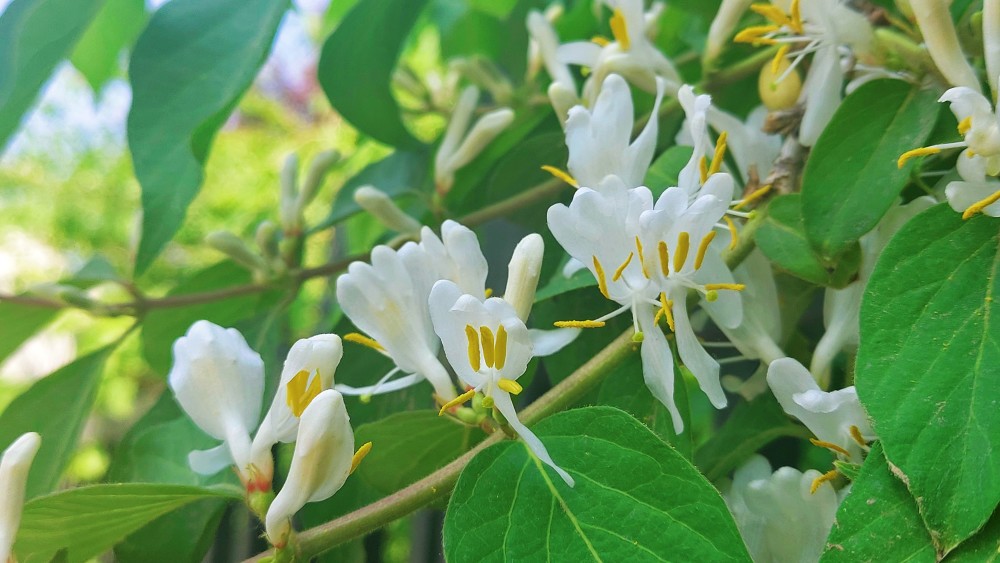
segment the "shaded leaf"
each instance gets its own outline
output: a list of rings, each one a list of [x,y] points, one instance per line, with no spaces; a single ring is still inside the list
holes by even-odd
[[[148,20],[144,0],[107,0],[87,30],[80,39],[70,57],[71,62],[85,77],[95,92],[99,91],[102,85],[117,73],[121,51],[132,44]]]
[[[7,301],[0,301],[0,319],[4,319],[0,324],[0,363],[19,348],[24,342],[51,322],[61,313],[61,309],[31,306]]]

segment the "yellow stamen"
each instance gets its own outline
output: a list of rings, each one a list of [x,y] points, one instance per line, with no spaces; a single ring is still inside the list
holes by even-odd
[[[709,284],[705,284],[704,287],[707,291],[722,290],[727,290],[740,291],[745,289],[745,285],[736,283],[713,283]]]
[[[476,389],[471,389],[444,404],[439,411],[439,416],[444,415],[446,411],[454,407],[465,403],[473,398],[476,393]]]
[[[780,26],[776,25],[763,25],[759,26],[751,26],[744,29],[735,35],[733,41],[739,43],[749,43],[755,46],[764,45],[770,45],[777,44],[777,41],[771,38],[764,37],[764,35],[780,30]]]
[[[578,188],[579,185],[576,179],[568,173],[556,167],[548,165],[545,165],[540,168],[553,176],[569,184],[574,187]]]
[[[591,42],[596,44],[601,47],[607,46],[611,41],[605,37],[601,36],[594,36],[591,38]]]
[[[800,9],[800,0],[792,0],[791,7],[790,5],[791,26],[794,31],[799,34],[803,34],[803,24]]]
[[[815,494],[819,487],[825,482],[830,481],[837,477],[840,473],[835,469],[834,469],[814,479],[811,485],[810,490],[810,494]]]
[[[495,345],[493,332],[487,326],[480,326],[480,335],[481,337],[483,358],[488,368],[493,368],[495,364]]]
[[[964,219],[968,219],[980,212],[986,207],[1000,200],[1000,191],[998,191],[985,198],[973,204],[964,211],[962,217]]]
[[[734,210],[738,210],[760,199],[768,193],[772,188],[772,184],[767,184],[748,195],[733,208]]]
[[[968,132],[972,125],[972,120],[971,116],[969,116],[960,121],[957,128],[959,134],[964,136]]]
[[[673,258],[673,269],[675,272],[679,272],[685,264],[688,253],[690,240],[689,232],[683,231],[678,236],[677,249]]]
[[[372,442],[366,442],[356,451],[352,458],[350,473],[352,474],[357,468],[362,461],[369,453],[372,448]]]
[[[864,439],[859,429],[856,425],[850,425],[849,432],[851,436],[857,443],[863,447],[867,447],[867,443]]]
[[[771,62],[771,72],[775,77],[779,77],[779,71],[781,68],[781,64],[784,58],[788,53],[790,49],[790,44],[785,43],[776,52]]]
[[[486,288],[484,292],[485,297],[488,298],[492,296],[493,292],[492,288]]]
[[[481,369],[481,360],[478,335],[475,329],[471,325],[467,325],[465,328],[468,344],[468,355],[471,368],[477,372]]]
[[[936,154],[941,152],[940,148],[932,146],[928,147],[924,147],[911,150],[904,153],[899,157],[897,162],[898,168],[902,168],[908,160],[915,157]]]
[[[750,6],[750,10],[764,17],[779,26],[784,25],[791,25],[791,21],[787,15],[778,7],[771,4],[754,4]]]
[[[811,438],[810,441],[814,446],[822,447],[828,449],[845,456],[850,457],[850,453],[845,449],[839,445],[824,441],[813,438]]]
[[[498,326],[496,335],[495,350],[495,368],[498,370],[502,370],[505,364],[506,353],[507,349],[507,332],[504,326],[502,324]]]
[[[626,259],[616,270],[612,278],[612,281],[618,281],[627,267],[630,263],[634,255],[634,252],[630,252],[630,253]]]
[[[630,41],[628,36],[625,18],[621,10],[616,8],[610,20],[610,26],[614,37],[624,51],[628,51],[630,48]]]
[[[380,352],[384,352],[385,350],[378,342],[373,339],[359,333],[349,333],[344,335],[343,340],[366,346]]]
[[[734,221],[730,218],[724,214],[723,218],[727,226],[731,236],[731,238],[729,246],[729,250],[732,250],[736,248],[738,241],[738,232],[735,225]]]
[[[720,134],[717,140],[711,164],[707,172],[707,177],[719,172],[724,161],[724,156],[727,146],[727,132],[723,131]]]
[[[497,383],[497,387],[513,395],[517,395],[524,389],[521,385],[514,380],[504,378],[500,378]]]
[[[714,230],[708,233],[700,242],[696,257],[694,266],[697,271],[702,265],[705,255],[710,244],[716,235]]]
[[[645,278],[649,279],[650,278],[644,258],[643,253],[643,247],[640,240],[638,236],[635,236],[635,242],[637,251],[641,267],[642,272]]]
[[[604,327],[606,323],[604,321],[584,320],[569,320],[565,321],[558,321],[554,322],[554,326],[561,328],[599,328]]]
[[[289,381],[286,386],[286,401],[287,405],[295,417],[300,417],[306,408],[311,402],[322,390],[322,385],[319,374],[310,381],[309,377],[311,372],[305,370],[301,370],[293,377]]]
[[[661,270],[663,276],[669,276],[669,257],[667,245],[663,240],[658,243],[658,251]]]
[[[672,311],[673,301],[666,299],[665,293],[661,291],[660,295],[661,311],[666,318],[669,328],[673,333],[675,330],[675,325]]]
[[[596,256],[593,256],[593,262],[595,269],[599,290],[606,299],[610,299],[609,293],[603,268]]]
[[[709,175],[709,170],[706,156],[702,156],[699,161],[699,165],[700,181],[703,185],[706,182]]]

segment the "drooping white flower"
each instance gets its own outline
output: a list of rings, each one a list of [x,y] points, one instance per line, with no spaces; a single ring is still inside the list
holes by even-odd
[[[519,394],[523,388],[516,381],[524,373],[533,354],[533,346],[528,330],[512,306],[501,298],[490,298],[483,301],[479,297],[466,294],[454,283],[443,279],[435,284],[430,296],[431,313],[435,330],[440,337],[449,362],[463,382],[472,388],[472,392],[484,394],[487,403],[495,406],[514,430],[540,460],[554,469],[568,485],[573,486],[574,479],[553,461],[542,442],[518,418],[511,396]]]
[[[28,475],[33,460],[41,444],[40,435],[34,432],[28,432],[16,439],[0,456],[0,561],[11,561],[12,549],[21,518]]]
[[[770,261],[758,250],[754,250],[733,272],[734,281],[746,287],[740,294],[743,308],[742,322],[734,328],[718,323],[724,333],[742,355],[749,359],[758,359],[767,364],[775,360],[786,356],[778,344],[781,340],[782,330],[778,293]]]
[[[961,179],[949,182],[945,189],[945,193],[948,203],[955,211],[963,212],[963,216],[970,217],[979,212],[992,217],[1000,217],[1000,203],[996,199],[996,194],[1000,193],[1000,179],[986,174],[986,159],[975,157],[969,158],[967,152],[959,155],[956,168]]]
[[[320,334],[307,339],[301,339],[294,343],[285,360],[277,390],[271,406],[260,425],[252,443],[253,459],[258,460],[271,459],[270,450],[277,442],[289,443],[295,441],[301,416],[310,403],[323,391],[332,387],[335,373],[343,354],[342,342],[339,336],[332,334]]]
[[[834,451],[847,460],[860,463],[867,448],[865,444],[874,439],[875,435],[864,409],[859,402],[854,386],[828,392],[822,391],[808,370],[793,358],[782,358],[771,363],[768,370],[767,381],[775,396],[786,413],[798,419],[815,435],[821,445]]]
[[[763,456],[755,455],[735,472],[732,485],[724,497],[751,556],[756,563],[816,563],[823,552],[841,499],[832,486],[821,486],[812,491],[813,483],[822,476],[818,471],[810,470],[803,473],[791,467],[782,467],[772,473],[770,464]]]
[[[569,150],[568,169],[578,185],[597,188],[607,175],[614,175],[621,179],[628,189],[642,185],[654,154],[657,137],[657,116],[663,93],[663,84],[660,80],[651,117],[635,140],[631,140],[634,118],[634,107],[628,85],[622,77],[616,74],[612,74],[607,77],[592,110],[579,105],[569,110],[569,116],[566,123],[566,143]]]
[[[173,346],[174,363],[168,376],[168,383],[182,409],[205,433],[224,442],[221,446],[206,451],[192,451],[188,462],[197,473],[211,474],[228,465],[234,464],[248,489],[260,486],[265,490],[270,486],[270,475],[259,475],[251,456],[251,432],[259,420],[264,387],[264,365],[259,355],[251,349],[239,331],[232,328],[226,329],[207,321],[201,320],[194,323],[183,337],[177,339]]]
[[[299,424],[293,457],[285,482],[268,509],[265,520],[267,536],[273,545],[280,548],[285,545],[291,530],[291,519],[307,502],[318,502],[329,498],[341,488],[347,478],[371,447],[370,443],[363,446],[355,453],[353,432],[342,395],[335,390],[329,389],[318,394],[304,410]]]
[[[437,190],[442,194],[447,193],[453,184],[456,171],[466,165],[474,158],[513,121],[514,113],[508,107],[494,110],[480,117],[470,129],[469,125],[476,107],[480,93],[478,88],[469,85],[461,94],[435,158],[435,178]]]

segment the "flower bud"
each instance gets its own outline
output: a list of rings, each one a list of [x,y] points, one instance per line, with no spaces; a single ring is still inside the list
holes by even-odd
[[[415,219],[407,214],[384,192],[370,185],[366,185],[358,188],[353,195],[356,203],[369,213],[384,226],[389,229],[403,234],[412,235],[418,235],[422,225]]]
[[[296,199],[296,205],[297,211],[300,215],[303,211],[315,197],[322,185],[324,179],[333,166],[337,164],[341,159],[340,153],[334,150],[322,152],[315,156],[310,164],[306,175]]]
[[[280,172],[279,179],[280,188],[279,201],[279,214],[282,225],[286,232],[297,232],[301,227],[300,211],[298,207],[298,157],[294,153],[288,155]]]
[[[982,13],[984,53],[987,78],[995,98],[998,91],[998,78],[1000,78],[1000,0],[984,0]]]
[[[521,320],[526,322],[532,307],[540,274],[544,250],[544,243],[541,236],[533,233],[525,237],[519,242],[514,251],[508,269],[508,278],[506,290],[503,297],[514,309]]]
[[[752,0],[723,0],[710,26],[705,51],[702,59],[704,67],[710,66],[721,53],[730,40],[733,33],[741,17],[750,5]]]
[[[448,167],[454,172],[470,162],[483,151],[483,149],[505,129],[510,125],[514,118],[514,112],[508,108],[501,108],[488,113],[480,118],[473,126],[460,145],[451,156],[448,162]]]
[[[252,271],[265,271],[269,268],[263,258],[251,250],[241,238],[228,231],[216,231],[206,235],[205,242],[212,248],[227,255],[231,260]]]
[[[28,474],[33,460],[40,446],[41,439],[38,433],[29,432],[22,435],[11,444],[0,457],[0,561],[11,560],[13,543],[20,523]]]
[[[929,52],[939,71],[951,85],[967,87],[981,93],[980,85],[975,73],[961,49],[948,6],[948,2],[941,0],[910,0],[914,17],[920,29]]]

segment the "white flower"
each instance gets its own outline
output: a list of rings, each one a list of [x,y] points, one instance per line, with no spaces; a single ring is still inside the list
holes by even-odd
[[[751,4],[753,0],[722,0],[719,9],[712,21],[709,30],[705,50],[702,57],[703,66],[709,67],[723,51],[738,23],[744,13]]]
[[[192,451],[188,462],[197,473],[211,474],[230,464],[234,464],[248,489],[262,487],[265,491],[270,485],[270,475],[258,475],[252,459],[250,434],[259,419],[264,385],[264,365],[259,355],[250,348],[237,329],[226,329],[202,319],[191,326],[186,335],[176,340],[173,347],[174,362],[168,377],[168,383],[181,407],[204,432],[224,443],[219,447],[203,451]]]
[[[768,112],[762,105],[751,111],[746,120],[742,121],[728,113],[711,105],[707,111],[707,121],[715,130],[727,132],[726,145],[736,163],[739,174],[746,182],[754,175],[762,181],[767,178],[773,168],[774,161],[778,158],[781,148],[781,136],[764,133],[762,129]]]
[[[437,189],[441,194],[447,193],[453,184],[455,172],[467,164],[474,158],[513,121],[514,113],[508,108],[501,108],[490,112],[480,117],[470,129],[469,124],[475,110],[480,93],[477,87],[470,86],[462,92],[435,158],[435,178]]]
[[[975,72],[966,59],[961,49],[955,27],[949,9],[950,2],[943,0],[910,0],[910,5],[931,57],[943,76],[954,86],[962,86],[979,90],[979,81]],[[984,14],[984,29],[988,25]]]
[[[961,180],[949,182],[944,191],[949,204],[955,211],[963,212],[964,217],[972,217],[977,211],[992,217],[1000,217],[1000,203],[996,199],[996,194],[1000,193],[1000,179],[987,175],[985,168],[986,160],[975,156],[970,158],[964,150],[957,160],[957,169]]]
[[[540,12],[533,10],[528,14],[527,25],[532,41],[530,46],[535,48],[552,80],[548,90],[548,96],[561,123],[565,123],[569,109],[580,102],[577,92],[576,82],[566,63],[558,58],[559,39],[549,20]]]
[[[770,262],[759,250],[755,250],[732,272],[736,282],[746,287],[740,294],[743,307],[742,322],[734,328],[720,324],[721,329],[742,355],[749,359],[758,359],[767,364],[786,355],[777,343],[781,341],[782,331],[778,292]]]
[[[466,294],[454,283],[443,279],[435,285],[430,296],[431,313],[435,329],[440,337],[449,362],[463,382],[473,388],[471,393],[482,393],[486,398],[487,404],[492,403],[537,457],[556,471],[568,485],[573,486],[574,481],[570,475],[553,462],[544,445],[518,418],[511,397],[520,393],[522,389],[516,380],[524,373],[533,354],[533,346],[528,330],[509,303],[499,298],[490,298],[483,301],[478,297]]]
[[[570,109],[566,125],[566,143],[569,150],[568,168],[577,184],[594,188],[600,185],[606,176],[614,175],[620,178],[628,189],[642,185],[655,151],[657,136],[657,116],[663,93],[662,80],[659,86],[651,117],[635,140],[631,141],[634,118],[634,109],[631,94],[627,84],[621,76],[613,74],[607,77],[592,110],[579,105]]]
[[[295,441],[301,415],[310,403],[323,391],[333,386],[335,372],[343,353],[342,343],[339,336],[332,334],[320,334],[307,339],[298,340],[290,349],[283,366],[280,381],[270,408],[266,414],[252,442],[253,459],[259,464],[266,459],[271,460],[270,450],[276,442],[289,443]]]
[[[822,391],[808,370],[797,361],[790,358],[782,358],[771,363],[768,370],[767,381],[777,399],[786,413],[800,420],[819,440],[818,444],[834,451],[843,458],[858,464],[863,460],[862,452],[867,450],[866,443],[876,438],[875,434],[859,401],[854,386],[829,392]]]
[[[0,456],[0,561],[12,561],[12,549],[21,518],[23,507],[26,484],[31,464],[40,446],[41,439],[38,433],[28,432],[16,439]]]
[[[831,487],[819,487],[812,491],[813,483],[822,476],[818,471],[810,470],[802,473],[792,467],[782,467],[772,474],[770,465],[764,457],[755,455],[735,472],[731,488],[725,495],[725,499],[752,558],[757,563],[816,563],[822,554],[840,502],[837,492]]]
[[[398,252],[381,245],[372,250],[371,263],[355,262],[337,281],[337,298],[346,315],[371,338],[348,334],[344,339],[367,344],[390,357],[397,366],[373,386],[359,389],[338,385],[337,389],[343,393],[365,395],[394,391],[426,379],[432,384],[438,397],[446,401],[453,399],[456,394],[450,375],[437,358],[440,342],[432,327],[427,299],[434,283],[442,279],[452,280],[467,293],[484,295],[487,265],[475,235],[471,230],[453,221],[445,221],[440,240],[428,227],[423,229],[420,243],[406,243]],[[393,381],[388,379],[401,371],[409,375]]]
[[[291,530],[290,518],[307,503],[325,500],[337,492],[370,448],[370,442],[354,453],[354,437],[347,411],[341,394],[334,390],[325,390],[313,399],[302,415],[290,468],[284,484],[267,511],[265,522],[267,535],[272,544],[279,548],[285,545]]]

